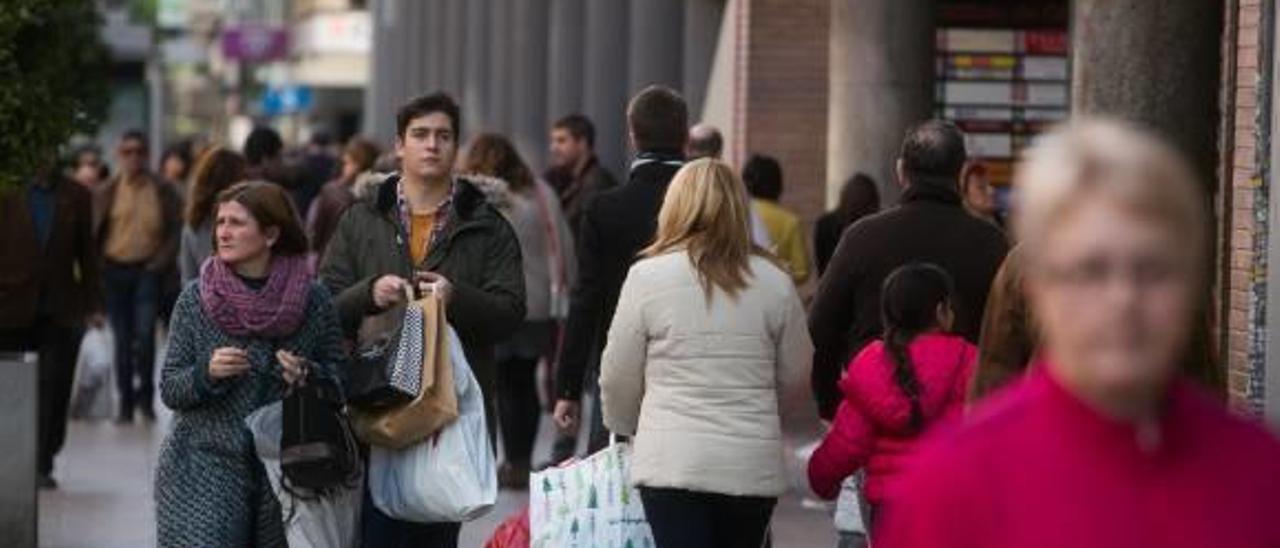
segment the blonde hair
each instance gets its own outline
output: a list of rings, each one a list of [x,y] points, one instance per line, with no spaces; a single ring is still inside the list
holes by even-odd
[[[643,257],[651,257],[682,250],[687,252],[697,271],[708,302],[717,287],[733,298],[747,286],[747,279],[751,274],[750,257],[754,254],[768,257],[767,253],[752,243],[749,230],[750,214],[744,186],[728,165],[709,157],[688,163],[677,172],[666,193],[658,218],[657,233],[653,244],[640,252]]]
[[[1040,142],[1026,152],[1016,168],[1014,179],[1017,196],[1015,228],[1026,250],[1024,260],[1033,264],[1060,219],[1090,195],[1097,195],[1121,206],[1127,211],[1160,224],[1178,238],[1177,250],[1195,275],[1202,276],[1208,251],[1206,207],[1199,181],[1182,155],[1152,134],[1118,121],[1103,119],[1084,119],[1061,125],[1042,137]]]

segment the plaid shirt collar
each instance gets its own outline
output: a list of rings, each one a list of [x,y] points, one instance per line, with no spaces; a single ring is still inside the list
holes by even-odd
[[[424,246],[430,251],[441,239],[452,221],[454,200],[458,187],[455,179],[451,177],[449,191],[444,199],[435,208],[435,218],[430,237],[424,241]],[[411,210],[403,188],[403,178],[397,181],[396,191],[398,218],[404,233],[409,237],[411,229]],[[413,244],[410,236],[409,246]]]

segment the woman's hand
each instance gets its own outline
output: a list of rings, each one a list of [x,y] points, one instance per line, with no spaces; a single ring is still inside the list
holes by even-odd
[[[234,347],[223,347],[215,349],[208,365],[208,374],[211,379],[218,380],[238,376],[247,372],[250,366],[245,351]]]
[[[309,368],[307,360],[283,349],[276,353],[276,357],[279,361],[282,367],[282,376],[285,383],[290,387],[299,386],[305,383]]]

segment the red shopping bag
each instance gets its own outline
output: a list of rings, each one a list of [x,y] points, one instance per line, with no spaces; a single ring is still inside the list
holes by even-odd
[[[502,522],[483,548],[529,548],[531,542],[529,520],[529,507],[526,505],[519,511]]]

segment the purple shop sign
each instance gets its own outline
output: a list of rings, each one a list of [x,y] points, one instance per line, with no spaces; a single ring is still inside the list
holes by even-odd
[[[288,54],[288,34],[286,29],[278,27],[245,24],[231,27],[225,30],[221,37],[222,52],[225,58],[241,61],[265,61],[285,58]]]

